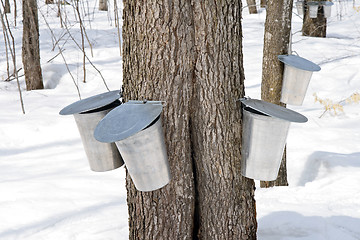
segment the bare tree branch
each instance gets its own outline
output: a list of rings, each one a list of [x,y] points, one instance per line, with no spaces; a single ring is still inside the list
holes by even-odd
[[[4,14],[3,14],[1,8],[0,10],[0,14],[2,26],[3,30],[4,30],[5,34],[10,52],[12,57],[14,68],[14,76],[16,77],[18,90],[19,92],[20,101],[23,114],[25,114],[25,110],[23,101],[22,94],[20,86],[19,78],[16,66],[16,61],[15,46],[15,42],[14,38],[10,29],[10,27],[6,14]],[[11,47],[10,41],[9,34],[10,34],[12,41],[12,45]],[[4,5],[3,0],[1,0],[2,5]],[[5,15],[5,20],[4,21],[4,15]],[[6,24],[5,26],[5,21],[6,20]],[[5,31],[6,30],[7,28],[7,31]]]

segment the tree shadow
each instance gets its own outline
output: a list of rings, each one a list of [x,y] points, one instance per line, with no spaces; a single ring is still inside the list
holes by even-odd
[[[43,66],[42,65],[42,70],[44,86],[45,89],[55,89],[64,75],[68,74],[68,72],[65,66],[65,63],[50,63],[52,64],[47,64]],[[78,66],[74,64],[67,64],[70,69],[72,70],[77,68]]]
[[[60,228],[59,224],[60,225],[70,225],[76,222],[84,222],[85,225],[88,218],[96,216],[99,212],[106,211],[106,209],[122,206],[126,205],[125,197],[120,200],[115,202],[116,201],[105,203],[101,203],[94,205],[81,209],[77,209],[73,211],[64,212],[59,214],[50,216],[49,218],[45,219],[26,225],[20,227],[15,229],[11,229],[0,232],[0,239],[7,237],[14,237],[14,239],[20,236],[26,235],[29,236],[36,234],[47,229],[53,229]]]
[[[0,157],[12,156],[13,155],[26,153],[38,150],[47,149],[52,147],[67,146],[73,146],[80,143],[79,139],[72,139],[74,140],[58,141],[50,142],[43,144],[39,144],[31,146],[26,147],[12,148],[0,148]]]
[[[324,240],[335,240],[342,239],[351,240],[360,239],[360,219],[347,216],[333,216],[329,217],[313,216],[304,216],[296,212],[286,211],[282,211],[278,212],[274,212],[259,219],[258,240],[289,240],[293,239]]]
[[[321,168],[323,168],[327,171],[330,172],[332,168],[337,167],[353,167],[360,168],[360,152],[353,153],[349,154],[344,154],[328,152],[321,151],[317,151],[310,155],[306,162],[305,166],[298,183],[298,186],[305,186],[306,183],[311,182],[315,180],[319,174]]]

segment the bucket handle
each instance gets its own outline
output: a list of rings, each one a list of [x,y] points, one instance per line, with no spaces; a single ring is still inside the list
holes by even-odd
[[[250,97],[246,96],[244,97],[243,97],[239,99],[236,100],[236,102],[240,101],[241,102],[245,100],[252,99]]]
[[[299,55],[296,51],[292,51],[292,53],[295,53],[299,58],[300,56]]]
[[[242,107],[241,108],[241,113],[243,113],[243,110],[245,105],[243,103],[244,100],[252,99],[248,96],[245,96],[241,98],[236,100],[236,102],[240,102]]]

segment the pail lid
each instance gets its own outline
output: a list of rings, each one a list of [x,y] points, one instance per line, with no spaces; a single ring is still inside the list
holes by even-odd
[[[329,1],[321,1],[321,5],[327,6],[331,6],[335,4],[334,3]]]
[[[307,2],[307,5],[315,6],[320,4],[320,1],[311,1]]]
[[[107,105],[111,103],[120,98],[120,91],[118,90],[114,90],[116,91],[112,91],[100,94],[84,99],[80,100],[69,105],[62,109],[59,113],[61,115],[67,115],[76,114],[96,109]]]
[[[95,129],[94,134],[94,138],[101,142],[114,142],[122,140],[127,138],[139,132],[145,128],[150,124],[161,114],[163,106],[162,106],[161,102],[154,102],[150,101],[146,102],[140,101],[130,101],[124,104],[123,104],[109,112],[99,123]]]
[[[312,72],[321,70],[320,66],[308,60],[298,56],[294,55],[279,55],[278,58],[283,63],[293,67],[307,71],[312,71]]]
[[[301,114],[294,111],[281,106],[264,101],[260,100],[252,99],[245,99],[240,99],[240,101],[246,106],[264,114],[284,120],[288,121],[293,122],[303,123],[309,121],[306,117]]]

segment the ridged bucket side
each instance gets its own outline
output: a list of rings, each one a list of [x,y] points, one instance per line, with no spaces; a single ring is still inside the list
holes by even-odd
[[[283,80],[281,97],[280,101],[287,104],[296,105],[302,105],[304,100],[311,77],[313,72],[300,69],[285,64],[284,75]]]
[[[97,141],[94,137],[94,130],[99,122],[111,109],[101,111],[88,113],[75,114],[73,115],[75,119],[82,141],[88,160],[91,170],[98,172],[101,172],[115,169],[122,166],[124,163],[116,146],[115,143],[104,143]]]
[[[115,142],[124,160],[127,169],[136,188],[140,191],[154,191],[164,186],[170,182],[171,176],[168,160],[161,120],[161,116],[153,122],[153,123],[143,130],[123,140]]]
[[[242,175],[249,178],[259,180],[268,181],[272,181],[276,179],[278,174],[289,128],[291,122],[243,109],[243,132],[242,147],[241,151],[242,155]]]

